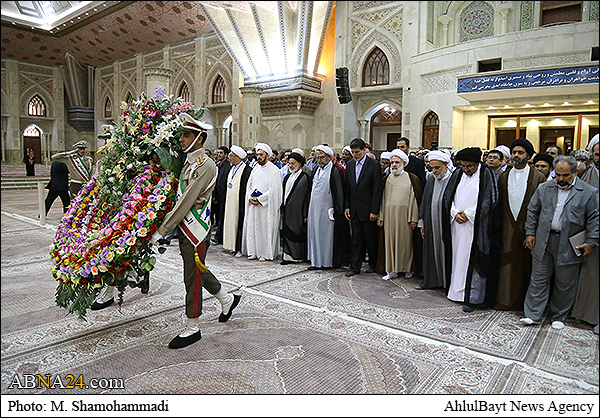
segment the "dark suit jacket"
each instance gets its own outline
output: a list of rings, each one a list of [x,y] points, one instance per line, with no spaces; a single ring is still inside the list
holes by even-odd
[[[224,207],[224,204],[227,187],[227,179],[229,172],[231,169],[231,164],[229,160],[225,159],[218,167],[218,171],[216,184],[213,193],[213,199],[216,200],[217,205]]]
[[[59,161],[54,161],[51,166],[51,179],[47,187],[49,190],[56,191],[69,191],[69,170],[66,164]]]
[[[421,191],[423,193],[426,182],[426,170],[424,161],[414,156],[409,156],[409,163],[405,166],[404,170],[408,172],[416,175],[419,179],[421,186]]]
[[[361,221],[369,221],[369,214],[379,214],[380,207],[382,196],[382,174],[380,164],[376,160],[366,157],[357,183],[356,180],[356,159],[351,159],[346,166],[346,177],[347,193],[345,197],[345,208],[350,210],[350,214],[351,218],[357,218]]]

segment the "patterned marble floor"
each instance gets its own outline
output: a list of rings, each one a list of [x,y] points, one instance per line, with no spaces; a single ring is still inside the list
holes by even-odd
[[[416,279],[399,278],[385,283],[374,273],[345,278],[344,270],[307,271],[307,264],[281,266],[278,262],[260,262],[234,257],[220,246],[211,246],[206,263],[229,291],[241,294],[243,299],[228,323],[218,323],[219,305],[207,292],[201,322],[202,340],[182,350],[168,350],[168,341],[182,329],[184,288],[181,273],[182,265],[176,242],[161,256],[151,276],[150,292],[144,296],[135,288],[125,292],[123,305],[87,313],[87,322],[80,323],[54,304],[55,283],[50,276],[47,250],[61,216],[60,201],[50,210],[47,226],[38,225],[36,191],[2,192],[1,239],[2,369],[1,394],[58,393],[58,389],[9,389],[13,376],[28,373],[53,374],[125,379],[125,390],[81,389],[80,393],[177,394],[598,394],[598,338],[587,324],[569,320],[564,331],[553,331],[547,322],[540,327],[522,327],[519,322],[520,313],[488,310],[467,314],[437,291],[415,291]]]

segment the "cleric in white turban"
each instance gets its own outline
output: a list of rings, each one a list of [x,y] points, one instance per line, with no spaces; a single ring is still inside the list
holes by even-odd
[[[315,147],[315,152],[318,151],[324,152],[325,154],[329,155],[330,158],[334,158],[335,154],[334,150],[328,146],[324,145],[319,145]]]
[[[245,199],[246,209],[242,241],[242,254],[247,255],[249,259],[268,260],[273,260],[278,256],[280,247],[279,236],[280,209],[283,196],[281,173],[278,167],[269,160],[273,154],[270,146],[264,143],[256,143],[254,148],[256,149],[257,163],[252,172],[248,181]]]
[[[244,149],[237,145],[232,145],[230,149],[230,151],[237,155],[242,160],[246,158],[247,154],[247,153]]]
[[[420,194],[420,182],[417,176],[404,170],[409,161],[408,157],[405,152],[399,149],[394,149],[390,154],[390,172],[385,181],[384,190],[379,214],[378,225],[383,228],[385,256],[385,269],[387,273],[383,280],[396,279],[399,273],[404,273],[404,277],[412,277],[413,252],[413,231],[417,224],[418,218],[417,192]]]
[[[268,144],[264,143],[255,143],[254,148],[256,152],[257,152],[262,149],[263,150],[267,153],[270,158],[271,156],[272,158],[273,154],[271,147]]]
[[[450,156],[446,153],[442,151],[436,150],[429,152],[426,157],[426,161],[430,161],[434,160],[443,162],[447,164],[448,164],[452,161],[451,160]]]

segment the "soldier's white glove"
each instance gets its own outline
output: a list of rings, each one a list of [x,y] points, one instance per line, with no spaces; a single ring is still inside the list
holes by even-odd
[[[150,244],[155,245],[156,245],[158,240],[164,237],[157,231],[156,231],[151,238],[149,242]]]

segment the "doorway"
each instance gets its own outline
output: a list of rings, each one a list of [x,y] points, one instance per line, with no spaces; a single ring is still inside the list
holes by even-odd
[[[423,142],[422,146],[426,149],[431,149],[432,143],[436,145],[436,149],[439,142],[439,119],[438,115],[434,111],[430,111],[426,116],[423,121]]]
[[[509,147],[515,139],[516,128],[496,128],[496,146],[503,145]],[[526,138],[526,128],[520,128],[519,138]]]
[[[41,164],[42,160],[41,151],[41,133],[40,129],[33,125],[28,126],[23,133],[23,156],[27,148],[33,148],[35,157],[35,164]]]
[[[370,122],[370,141],[364,140],[372,145],[374,150],[379,150],[386,151],[382,148],[387,147],[387,150],[392,150],[396,148],[396,142],[395,138],[399,138],[401,134],[396,132],[401,132],[402,128],[402,113],[397,109],[389,105],[385,105],[375,113],[372,115]]]
[[[562,149],[563,155],[568,155],[573,149],[573,143],[575,128],[540,128],[540,152],[545,152],[548,147],[552,145],[557,145]]]
[[[387,136],[387,147],[386,151],[390,151],[396,149],[397,147],[397,143],[398,139],[402,137],[402,133],[388,133]]]

